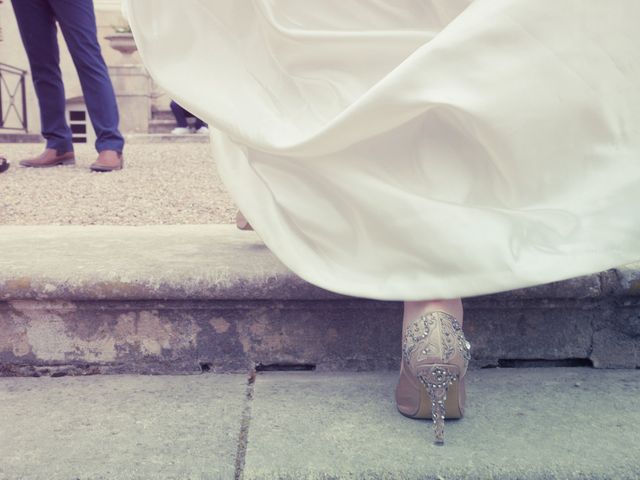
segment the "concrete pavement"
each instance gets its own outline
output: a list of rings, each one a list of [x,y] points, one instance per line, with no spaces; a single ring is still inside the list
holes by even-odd
[[[110,376],[18,378],[0,378],[0,478],[33,480],[108,479],[371,479],[394,478],[411,480],[444,478],[543,479],[557,478],[640,479],[640,370],[597,370],[588,368],[478,369],[469,372],[467,416],[462,420],[447,422],[445,447],[433,446],[430,423],[408,419],[396,413],[393,397],[396,372],[354,373],[290,372],[263,372],[252,383],[242,374],[208,374],[189,376]]]

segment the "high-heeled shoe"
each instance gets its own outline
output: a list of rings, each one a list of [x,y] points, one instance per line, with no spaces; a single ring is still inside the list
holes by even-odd
[[[403,341],[400,377],[396,390],[397,407],[401,414],[413,418],[433,418],[436,444],[444,444],[444,418],[461,418],[464,414],[465,392],[463,379],[466,373],[470,357],[470,346],[465,338],[459,323],[452,315],[441,311],[433,311],[422,315],[411,323],[406,330]]]

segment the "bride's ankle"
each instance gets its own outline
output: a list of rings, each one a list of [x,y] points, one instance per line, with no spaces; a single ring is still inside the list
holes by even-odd
[[[461,299],[444,300],[414,301],[408,301],[404,302],[403,327],[403,332],[410,323],[423,314],[433,311],[442,311],[451,315],[457,319],[462,327],[463,321],[463,308]]]

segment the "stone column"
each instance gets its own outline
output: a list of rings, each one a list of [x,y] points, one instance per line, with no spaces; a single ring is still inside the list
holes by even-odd
[[[123,134],[132,133],[147,133],[151,116],[151,80],[146,70],[143,65],[127,64],[109,66],[109,73],[111,77],[114,88],[119,109],[120,119],[120,129]]]
[[[109,66],[109,73],[114,87],[120,115],[120,129],[123,134],[134,133],[148,133],[151,111],[152,81],[145,68],[138,60],[138,56],[135,54],[136,48],[133,36],[129,33],[117,33],[104,38],[110,41],[111,47],[117,50],[122,54],[116,64]]]

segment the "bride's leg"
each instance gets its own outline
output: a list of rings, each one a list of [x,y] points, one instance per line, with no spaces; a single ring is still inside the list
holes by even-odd
[[[423,314],[432,311],[443,311],[450,314],[457,319],[462,327],[463,321],[463,309],[461,299],[444,300],[412,301],[404,302],[403,331],[404,332],[409,323],[410,323]]]

